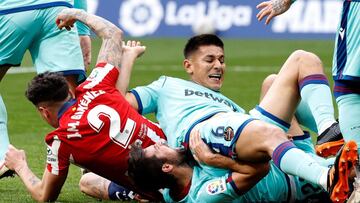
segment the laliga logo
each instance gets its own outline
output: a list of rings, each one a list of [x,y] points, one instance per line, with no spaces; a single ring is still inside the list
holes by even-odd
[[[126,31],[131,35],[137,37],[146,35],[154,33],[157,29],[163,17],[163,8],[159,0],[126,0],[122,5],[120,9],[120,16],[119,23],[123,28]]]

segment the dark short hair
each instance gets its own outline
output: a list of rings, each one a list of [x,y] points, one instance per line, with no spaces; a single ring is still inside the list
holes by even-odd
[[[198,50],[200,46],[202,46],[213,45],[221,48],[224,49],[224,45],[221,39],[217,36],[213,34],[201,34],[203,35],[198,35],[193,37],[189,39],[185,46],[183,53],[185,58],[187,58],[194,52]]]
[[[142,148],[138,145],[134,144],[131,145],[130,154],[129,160],[128,173],[130,177],[134,182],[136,186],[140,189],[144,191],[152,191],[157,190],[163,188],[168,188],[175,184],[176,180],[174,176],[170,174],[166,173],[162,171],[162,166],[167,161],[158,158],[154,156],[150,157],[145,157]]]
[[[56,102],[65,100],[68,96],[69,92],[69,88],[65,78],[61,73],[54,73],[46,72],[38,75],[33,78],[28,85],[28,89],[26,90],[25,95],[29,101],[31,101],[34,105],[38,105],[41,102]]]

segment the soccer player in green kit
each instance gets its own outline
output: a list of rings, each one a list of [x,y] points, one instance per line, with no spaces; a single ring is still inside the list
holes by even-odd
[[[66,77],[72,91],[74,91],[77,84],[85,79],[85,70],[84,66],[89,66],[91,58],[91,44],[89,28],[79,22],[77,25],[78,31],[73,31],[59,30],[55,24],[55,20],[58,13],[65,8],[74,6],[86,10],[87,5],[85,0],[48,0],[4,0],[0,2],[0,34],[2,43],[0,47],[0,82],[9,68],[20,65],[26,50],[29,50],[37,73],[42,73],[46,71],[55,72],[62,72]],[[0,94],[0,178],[13,174],[3,164],[4,155],[8,148],[9,140],[7,130],[7,114],[5,105]]]
[[[360,143],[360,107],[360,92],[359,88],[360,82],[360,39],[359,35],[360,31],[360,0],[344,0],[341,16],[337,31],[333,58],[332,75],[335,82],[334,93],[339,111],[339,121],[340,129],[345,140],[354,140],[358,143]],[[267,16],[265,23],[267,24],[275,17],[287,11],[295,0],[273,0],[269,1],[265,1],[256,6],[261,10],[256,17],[261,20]],[[342,137],[335,134],[328,133],[328,134],[318,137],[318,141],[317,144],[323,149],[342,139]],[[318,134],[322,134],[321,130]]]

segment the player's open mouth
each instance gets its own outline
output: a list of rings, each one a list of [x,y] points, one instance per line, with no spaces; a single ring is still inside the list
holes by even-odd
[[[208,78],[220,80],[221,78],[221,74],[212,74],[208,76],[210,77]]]

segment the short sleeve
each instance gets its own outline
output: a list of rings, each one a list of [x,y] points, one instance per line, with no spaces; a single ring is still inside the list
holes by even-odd
[[[138,87],[135,88],[130,91],[135,97],[137,101],[138,105],[138,109],[139,113],[144,114],[152,113],[156,113],[157,109],[159,95],[161,94],[161,91],[166,81],[166,77],[162,75],[159,79],[146,86],[142,86]]]

